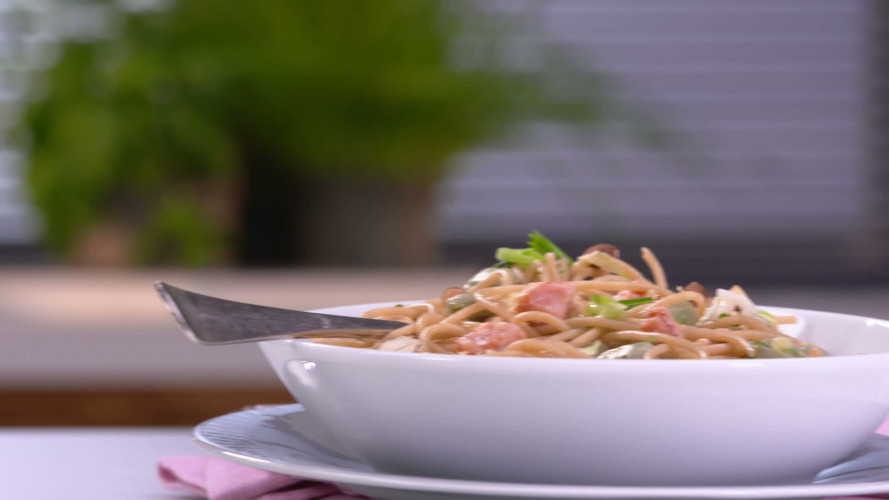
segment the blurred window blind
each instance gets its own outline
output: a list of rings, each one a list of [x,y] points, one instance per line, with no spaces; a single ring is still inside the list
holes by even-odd
[[[601,234],[645,238],[692,235],[756,237],[789,233],[843,238],[855,230],[866,207],[867,178],[864,142],[866,98],[867,0],[749,0],[742,2],[699,0],[541,0],[532,2],[480,0],[495,9],[533,8],[540,13],[541,39],[561,40],[573,46],[591,66],[620,84],[619,99],[636,104],[659,121],[676,141],[665,154],[616,137],[581,146],[545,124],[530,127],[520,146],[481,149],[461,155],[441,192],[437,224],[444,243],[518,240],[535,227],[555,237],[587,240]],[[34,241],[33,213],[24,198],[24,171],[16,154],[0,147],[0,245]]]
[[[868,219],[868,231],[864,232],[862,237],[860,259],[869,267],[884,270],[883,275],[889,279],[889,220],[886,216],[889,211],[889,49],[889,2],[873,0],[869,19],[872,36],[871,47],[869,54],[871,63],[870,78],[867,86],[869,90],[871,98],[868,108],[868,121],[870,128],[867,143],[871,156],[872,169],[870,178],[872,182],[871,195],[868,199],[870,206],[870,213]]]
[[[17,2],[13,0],[0,0],[0,246],[31,244],[37,239],[32,210],[27,201],[24,169],[21,152],[10,146],[6,133],[20,117],[23,98],[27,89],[27,74],[35,62],[39,62],[44,51],[36,50],[45,46],[43,37],[25,36],[31,28],[22,14],[33,11],[41,11],[46,6],[41,2]]]
[[[467,152],[455,164],[456,171],[442,189],[438,223],[441,238],[447,243],[520,241],[528,230],[539,229],[557,237],[590,241],[599,236],[651,239],[683,237],[750,238],[789,235],[843,239],[856,229],[863,212],[866,188],[865,130],[868,2],[864,0],[749,0],[742,2],[699,0],[557,0],[533,3],[542,14],[540,38],[562,40],[583,53],[590,66],[618,83],[618,98],[644,110],[669,132],[672,141],[663,153],[617,137],[586,146],[565,139],[565,135],[544,125],[536,126],[518,145]],[[525,3],[489,2],[492,8],[509,10]]]
[[[21,167],[21,158],[17,152],[7,149],[0,148],[0,245],[18,245],[34,243],[36,236],[32,217],[32,213],[25,200],[24,172]]]

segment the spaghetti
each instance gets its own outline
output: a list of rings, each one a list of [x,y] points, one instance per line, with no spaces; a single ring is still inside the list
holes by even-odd
[[[499,263],[476,274],[464,286],[446,289],[439,298],[416,304],[379,308],[365,312],[364,317],[406,322],[405,326],[392,331],[380,340],[363,342],[352,339],[319,339],[315,341],[344,346],[409,352],[524,357],[599,359],[698,359],[824,356],[823,350],[786,335],[779,330],[779,324],[796,322],[794,317],[778,317],[757,309],[740,287],[717,291],[713,297],[697,282],[670,290],[663,267],[653,252],[643,247],[640,253],[652,279],[621,258],[616,247],[605,244],[595,245],[573,260],[540,233],[533,232],[525,249],[500,248],[496,254]]]

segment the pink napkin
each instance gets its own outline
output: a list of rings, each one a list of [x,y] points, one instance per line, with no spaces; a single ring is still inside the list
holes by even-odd
[[[347,491],[332,484],[275,473],[238,464],[220,458],[209,456],[172,456],[161,458],[158,463],[158,472],[161,482],[169,489],[191,493],[205,497],[211,500],[346,500],[365,499],[369,497]]]

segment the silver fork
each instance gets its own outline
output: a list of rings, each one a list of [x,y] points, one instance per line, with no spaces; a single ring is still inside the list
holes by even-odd
[[[297,339],[342,337],[376,339],[406,324],[401,322],[332,315],[276,308],[232,301],[195,293],[157,281],[155,286],[169,311],[178,322],[186,335],[195,342],[207,345],[219,345],[267,340],[278,338],[293,338]]]

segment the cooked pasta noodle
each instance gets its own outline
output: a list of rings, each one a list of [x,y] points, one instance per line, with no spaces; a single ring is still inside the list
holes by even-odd
[[[809,357],[826,355],[821,349],[783,334],[777,326],[795,321],[792,316],[775,316],[757,309],[742,289],[718,290],[713,297],[698,283],[670,289],[664,268],[651,249],[641,248],[641,257],[651,277],[620,258],[617,248],[603,243],[592,247],[574,260],[536,231],[530,235],[529,248],[497,250],[498,265],[478,272],[464,286],[446,289],[440,297],[424,303],[372,309],[363,316],[407,323],[374,343],[346,339],[324,339],[323,343],[352,347],[428,353],[525,357],[600,359],[706,359],[776,357]]]

